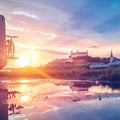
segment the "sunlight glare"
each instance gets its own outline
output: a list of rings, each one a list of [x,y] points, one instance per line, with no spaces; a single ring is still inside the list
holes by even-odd
[[[21,96],[20,100],[22,101],[20,102],[28,103],[26,102],[30,101],[30,97],[26,95],[22,96]]]
[[[21,83],[29,83],[29,80],[27,80],[23,79],[22,81],[21,79]]]
[[[40,64],[40,60],[38,60],[39,58],[39,54],[37,52],[33,51],[29,51],[28,53],[24,53],[20,54],[18,59],[16,63],[18,67],[32,66],[38,66],[36,65]]]
[[[20,86],[19,89],[21,92],[27,93],[31,93],[32,91],[32,87],[31,87],[26,84],[24,84]]]
[[[36,52],[32,52],[31,57],[36,58],[38,58],[38,53]]]
[[[20,67],[22,67],[30,65],[30,58],[28,56],[24,55],[20,55],[18,60],[17,61],[17,65]]]

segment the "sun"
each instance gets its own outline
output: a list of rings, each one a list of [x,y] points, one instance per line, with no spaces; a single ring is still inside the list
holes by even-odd
[[[24,53],[20,54],[18,60],[17,58],[17,63],[16,63],[18,67],[32,66],[36,66],[40,63],[39,54],[37,52],[33,51],[29,51],[28,53]]]
[[[32,52],[31,57],[36,58],[34,59],[38,58],[38,53],[36,52]]]
[[[22,54],[23,55],[20,55],[17,61],[17,64],[19,67],[30,66],[30,57],[26,55]]]

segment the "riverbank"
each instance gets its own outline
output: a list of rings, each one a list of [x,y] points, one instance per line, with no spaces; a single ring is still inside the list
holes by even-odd
[[[100,81],[104,80],[109,81],[118,81],[119,83],[120,79],[120,68],[101,69],[97,69],[91,70],[86,69],[70,70],[72,69],[66,70],[53,69],[47,68],[42,68],[44,67],[38,68],[29,67],[26,67],[22,68],[12,69],[8,71],[0,71],[0,77],[18,77],[22,78],[20,77],[27,78],[34,78],[51,79],[62,79],[69,80],[67,79],[72,80],[88,80],[88,79],[92,81]]]

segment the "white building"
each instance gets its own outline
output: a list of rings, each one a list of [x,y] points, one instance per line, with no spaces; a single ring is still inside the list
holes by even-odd
[[[109,66],[109,65],[102,62],[93,62],[95,63],[91,63],[89,67],[91,68],[89,69],[95,69],[104,68],[108,68]]]
[[[109,59],[109,63],[98,62],[94,62],[90,63],[90,64],[89,68],[92,69],[106,68],[110,67],[111,66],[120,66],[120,60],[115,60],[117,59],[113,56],[112,49],[111,52]]]
[[[120,66],[120,60],[116,60],[116,61],[109,63],[109,66]]]
[[[69,63],[73,63],[74,60],[70,57],[69,58],[64,61],[64,62]]]
[[[79,52],[77,49],[77,51],[73,53],[73,51],[71,51],[70,57],[72,58],[83,57],[87,57],[88,55],[88,51],[84,52]]]
[[[113,55],[113,54],[111,49],[110,59],[109,66],[120,66],[120,60],[116,60],[116,59]]]

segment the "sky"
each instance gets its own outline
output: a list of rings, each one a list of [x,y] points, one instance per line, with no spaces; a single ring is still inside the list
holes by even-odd
[[[88,55],[93,56],[108,57],[112,48],[114,56],[120,57],[120,4],[120,0],[2,0],[0,3],[0,14],[4,15],[6,20],[6,35],[16,35],[19,37],[14,40],[16,48],[16,56],[20,57],[21,56],[25,56],[29,58],[31,62],[30,63],[37,66],[41,64],[44,64],[54,59],[59,58],[67,58],[71,51],[84,51],[88,50]],[[11,65],[15,66],[15,62],[11,61],[8,66]],[[39,62],[38,60],[39,57]]]

